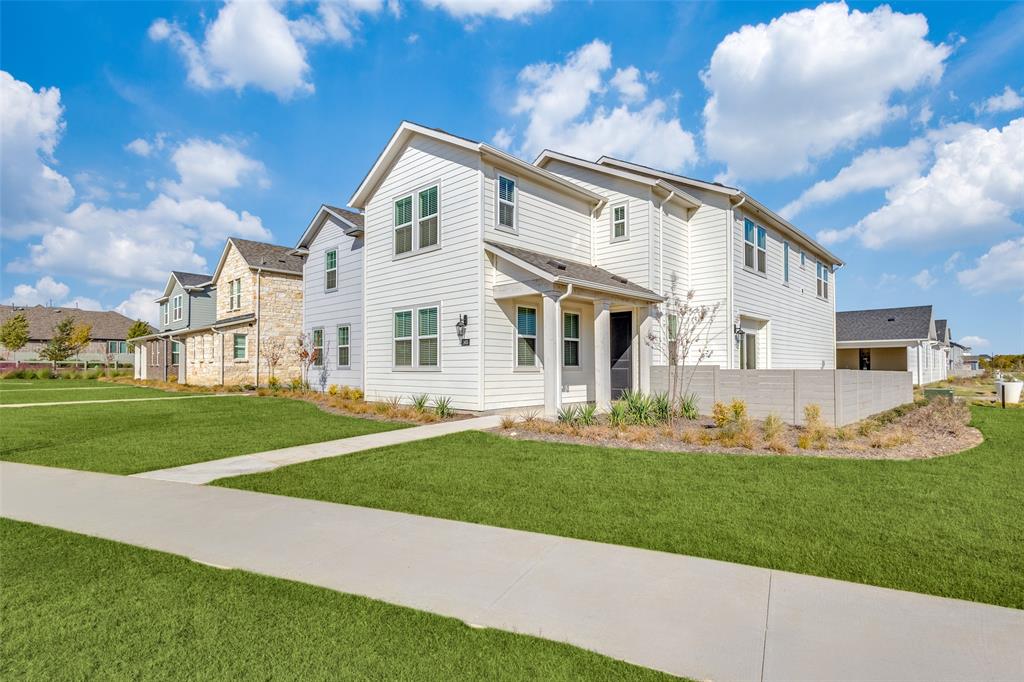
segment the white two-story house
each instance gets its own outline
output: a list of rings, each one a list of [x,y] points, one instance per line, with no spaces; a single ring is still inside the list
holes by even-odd
[[[322,329],[326,370],[362,386],[369,400],[425,394],[450,396],[455,408],[478,411],[539,407],[551,415],[564,403],[589,401],[604,407],[626,389],[649,390],[651,367],[667,361],[659,336],[667,295],[694,289],[700,302],[719,305],[709,363],[728,368],[830,368],[834,366],[834,267],[842,263],[821,246],[740,191],[610,159],[593,163],[546,151],[533,165],[488,145],[415,124],[402,123],[348,203],[362,214],[322,207],[298,246],[306,255],[306,330]],[[310,287],[322,293],[328,304],[310,299]]]

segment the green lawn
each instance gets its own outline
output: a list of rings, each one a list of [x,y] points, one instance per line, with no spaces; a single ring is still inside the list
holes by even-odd
[[[965,453],[932,460],[907,462],[661,453],[509,440],[493,434],[466,433],[282,468],[269,473],[222,480],[217,485],[387,509],[712,558],[927,593],[1024,608],[1024,412],[973,407],[974,422],[986,435],[986,443]]]
[[[104,387],[119,386],[114,383],[88,379],[48,379],[44,380],[28,379],[0,379],[0,392],[10,390],[50,390],[86,387]]]
[[[492,630],[474,630],[459,621],[307,585],[236,571],[226,571],[200,565],[185,558],[108,541],[12,521],[0,520],[0,553],[4,586],[0,593],[0,677],[7,679],[227,679],[531,680],[536,679],[662,679],[666,676],[563,644]]]
[[[0,459],[49,466],[122,474],[128,474],[297,445],[332,440],[398,428],[402,425],[329,414],[306,402],[279,398],[239,396],[144,402],[22,408],[0,410]]]
[[[135,398],[172,397],[183,395],[150,388],[144,388],[106,384],[107,385],[74,387],[67,386],[42,388],[30,387],[7,387],[0,384],[0,405],[11,404],[106,400]]]

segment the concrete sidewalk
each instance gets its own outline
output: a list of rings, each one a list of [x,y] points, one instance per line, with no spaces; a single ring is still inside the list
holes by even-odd
[[[0,409],[11,408],[23,408],[80,405],[90,405],[116,403],[196,399],[207,398],[242,397],[247,397],[247,394],[239,393],[227,393],[223,394],[210,394],[179,396],[139,398],[108,399],[73,401],[62,401],[31,403],[7,404],[0,405]]]
[[[133,477],[196,484],[205,484],[220,478],[266,472],[282,466],[348,454],[375,448],[406,443],[464,431],[494,428],[500,425],[501,416],[486,416],[442,422],[403,429],[382,432],[225,458],[165,469],[133,474]]]
[[[300,581],[462,619],[466,622],[563,641],[638,664],[701,680],[1024,680],[1024,611],[966,602],[684,556],[378,510],[234,490],[0,462],[0,515],[191,557],[197,561]]]

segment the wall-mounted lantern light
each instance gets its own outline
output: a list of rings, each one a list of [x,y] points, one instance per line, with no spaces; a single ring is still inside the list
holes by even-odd
[[[470,346],[470,339],[465,338],[466,330],[468,323],[468,315],[464,314],[459,316],[456,326],[456,332],[462,346]]]

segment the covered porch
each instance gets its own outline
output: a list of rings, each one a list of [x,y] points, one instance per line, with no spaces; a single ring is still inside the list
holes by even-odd
[[[523,403],[542,407],[545,416],[555,417],[563,405],[592,402],[603,411],[626,390],[649,392],[652,358],[658,333],[655,307],[663,297],[603,269],[513,247],[488,243],[487,250],[494,256],[495,274],[493,297],[504,323],[513,329],[514,382],[521,387]]]

